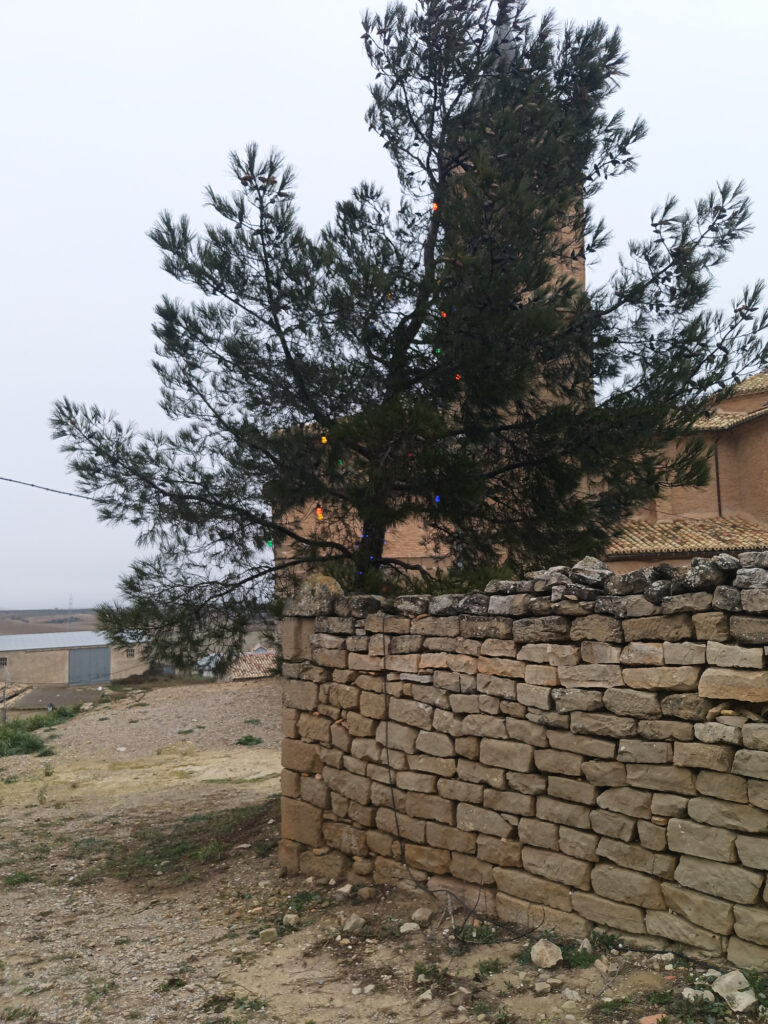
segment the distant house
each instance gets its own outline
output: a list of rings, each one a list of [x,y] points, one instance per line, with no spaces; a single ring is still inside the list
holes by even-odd
[[[693,556],[709,556],[722,552],[734,553],[768,548],[768,370],[749,378],[735,388],[730,397],[714,403],[695,428],[710,445],[710,480],[704,487],[673,487],[634,515],[606,551],[605,556],[616,572],[623,572],[664,561],[677,565],[686,564]]]
[[[141,645],[126,649],[111,647],[105,635],[92,631],[9,635],[0,635],[0,679],[11,683],[32,686],[93,685],[103,684],[145,673],[149,666],[143,659]]]
[[[225,677],[227,681],[241,681],[264,678],[275,675],[277,671],[277,661],[275,651],[259,647],[254,651],[240,656]]]

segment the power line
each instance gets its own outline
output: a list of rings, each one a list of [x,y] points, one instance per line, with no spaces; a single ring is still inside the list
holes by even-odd
[[[85,495],[44,486],[29,482],[3,476],[0,476],[0,481],[6,482],[48,492],[81,499],[91,501],[92,499]]]

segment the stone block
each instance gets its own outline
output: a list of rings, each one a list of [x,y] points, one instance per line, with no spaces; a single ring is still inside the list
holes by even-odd
[[[768,619],[739,615],[732,615],[730,619],[730,631],[732,636],[737,642],[748,645],[768,644]]]
[[[476,857],[460,853],[452,853],[451,857],[450,872],[456,878],[466,882],[484,886],[492,886],[494,882],[492,865]]]
[[[281,835],[283,840],[291,840],[305,846],[316,847],[323,845],[322,823],[323,819],[323,809],[293,798],[281,797]]]
[[[667,765],[627,764],[627,781],[630,786],[657,791],[670,792],[685,795],[696,795],[693,773],[688,769]]]
[[[300,739],[309,743],[318,743],[328,746],[331,742],[331,720],[327,718],[320,716],[316,713],[313,714],[306,712],[299,715],[298,728]]]
[[[452,758],[454,755],[454,740],[446,734],[430,731],[420,731],[416,739],[415,744],[416,751],[439,758]]]
[[[561,750],[584,755],[591,758],[610,759],[615,756],[616,748],[616,743],[611,740],[600,739],[584,735],[577,735],[560,730],[549,729],[547,734],[551,747],[557,750]]]
[[[460,635],[465,638],[484,640],[505,640],[512,637],[512,620],[508,618],[493,617],[485,618],[474,616],[460,615],[459,620]]]
[[[534,818],[521,818],[518,824],[518,834],[520,841],[523,845],[540,847],[555,851],[559,850],[559,832],[558,825],[552,822],[544,821]]]
[[[712,606],[712,593],[699,592],[669,596],[662,598],[662,614],[669,615],[686,612],[692,613],[697,612],[707,612]]]
[[[587,806],[577,806],[545,796],[538,796],[536,803],[536,815],[539,819],[569,826],[574,828],[589,829],[590,825],[589,810]]]
[[[758,703],[768,701],[768,671],[759,671],[732,669],[708,668],[703,672],[699,686],[699,694],[704,697]]]
[[[475,803],[481,804],[483,799],[484,786],[456,779],[438,778],[437,783],[437,791],[440,796],[450,800]]]
[[[456,810],[456,824],[458,829],[469,832],[477,832],[502,838],[508,838],[512,832],[512,827],[498,812],[472,804],[458,804]]]
[[[659,852],[667,849],[666,833],[666,829],[662,826],[643,820],[637,821],[638,837],[642,846],[655,852]]]
[[[626,769],[624,765],[614,761],[590,761],[584,763],[582,767],[583,774],[589,783],[601,787],[610,787],[623,786],[626,782]]]
[[[606,859],[621,867],[653,875],[655,854],[636,843],[623,842],[611,837],[604,836],[598,841],[597,850],[598,856]]]
[[[496,867],[493,872],[495,883],[500,892],[538,904],[542,904],[563,911],[570,912],[572,908],[571,897],[569,887],[531,874],[526,871]]]
[[[432,795],[412,793],[407,793],[405,805],[406,814],[415,818],[431,819],[446,824],[455,825],[455,807],[454,803],[438,795]]]
[[[700,669],[693,666],[676,666],[678,667],[624,668],[623,675],[625,684],[629,687],[640,690],[661,690],[679,692],[686,692],[695,691],[699,681]]]
[[[395,722],[383,721],[377,725],[375,736],[377,742],[384,747],[402,751],[408,754],[415,753],[415,746],[419,729]]]
[[[636,819],[617,812],[597,809],[590,812],[590,822],[593,831],[599,835],[605,835],[628,843],[634,838],[636,828],[639,823]]]
[[[402,771],[396,773],[396,785],[398,789],[409,791],[425,793],[436,793],[437,789],[437,780],[436,776],[413,771]]]
[[[353,711],[349,711],[345,720],[347,728],[351,736],[360,737],[371,737],[376,735],[379,724],[377,720],[359,714]],[[398,728],[394,723],[389,723],[390,730]],[[380,723],[386,727],[388,723]]]
[[[361,691],[359,701],[359,707],[361,715],[371,719],[384,719],[386,712],[386,698],[384,694]]]
[[[621,650],[620,663],[624,666],[637,667],[662,666],[664,662],[662,644],[658,642],[630,642]]]
[[[618,664],[583,664],[575,666],[562,666],[557,670],[560,684],[568,688],[605,689],[622,685],[622,671]]]
[[[663,642],[664,663],[668,666],[693,666],[706,664],[706,645],[702,643],[684,642]]]
[[[318,686],[315,682],[295,679],[286,679],[283,688],[283,703],[286,708],[290,708],[307,711],[312,711],[316,709],[318,701]],[[303,620],[291,620],[295,621],[305,621]]]
[[[511,595],[494,595],[490,597],[488,611],[490,615],[495,615],[517,617],[525,616],[530,606],[531,598],[529,594],[513,594]]]
[[[322,770],[322,762],[316,745],[298,740],[284,739],[281,748],[281,761],[283,767],[296,772],[316,774]]]
[[[745,941],[768,947],[768,909],[758,907],[736,906],[734,909],[735,929],[737,936]],[[765,954],[768,955],[768,949]]]
[[[596,788],[588,783],[572,778],[551,775],[548,780],[547,793],[551,797],[576,803],[580,803],[591,806],[595,803],[597,792]]]
[[[415,772],[421,772],[449,778],[455,775],[456,771],[456,763],[454,758],[435,757],[423,754],[413,754],[408,756],[408,765],[411,770]]]
[[[639,908],[591,893],[574,892],[572,903],[574,910],[588,920],[615,930],[632,934],[641,935],[645,933],[644,914]]]
[[[504,768],[517,772],[529,772],[533,765],[534,748],[527,744],[515,742],[511,740],[499,740],[487,738],[481,740],[479,757],[482,764]]]
[[[730,828],[740,832],[759,833],[768,831],[768,812],[752,806],[704,797],[697,797],[688,803],[687,812],[689,817],[696,821],[717,827]]]
[[[748,803],[747,786],[747,780],[741,777],[723,773],[704,770],[699,772],[696,777],[696,786],[699,794],[704,796],[713,797],[721,800],[742,803]]]
[[[315,619],[311,617],[283,617],[281,625],[281,643],[283,656],[286,661],[296,661],[309,659],[311,655],[311,642],[315,629]]]
[[[584,759],[581,755],[565,751],[549,749],[536,749],[533,755],[534,762],[538,771],[548,774],[554,774],[580,776],[582,763]]]
[[[526,706],[543,710],[545,711],[551,708],[552,704],[551,688],[547,686],[532,685],[527,683],[518,683],[516,690],[517,701]]]
[[[612,789],[607,789],[598,795],[597,804],[601,809],[613,811],[634,818],[642,818],[648,820],[652,817],[651,807],[652,795],[641,789],[635,789],[627,787],[619,787]]]
[[[696,640],[701,641],[710,641],[726,642],[730,637],[728,617],[723,611],[715,611],[707,613],[695,614],[692,616]]]
[[[524,679],[525,675],[526,665],[516,660],[498,657],[481,656],[477,659],[477,671],[478,673],[505,679]]]
[[[652,816],[655,818],[660,817],[664,818],[679,817],[685,817],[690,798],[670,793],[653,793],[651,801]]]
[[[440,824],[436,822],[426,822],[426,843],[430,846],[455,852],[467,854],[474,854],[476,849],[476,840],[475,836],[466,831]]]
[[[741,647],[733,644],[725,644],[714,641],[709,641],[706,646],[707,663],[713,667],[758,670],[764,668],[765,658],[762,648]]]
[[[524,846],[522,850],[522,859],[525,870],[531,873],[568,886],[577,889],[588,891],[590,886],[591,863],[573,858],[559,853],[535,847]]]
[[[389,650],[391,654],[409,654],[422,652],[423,644],[423,637],[419,636],[402,635],[392,637],[389,644]]]
[[[672,762],[673,748],[672,743],[647,741],[632,739],[621,739],[618,746],[618,762],[625,762],[651,764],[666,764]]]
[[[522,864],[521,853],[521,843],[514,840],[482,835],[478,835],[477,840],[477,856],[482,860],[496,866],[505,867],[518,867]]]
[[[458,616],[428,617],[415,619],[411,623],[411,634],[432,637],[455,637],[459,636],[460,621]]]
[[[497,639],[490,638],[482,641],[479,652],[480,655],[487,657],[498,657],[510,660],[518,658],[518,646],[513,640]],[[529,660],[527,659],[518,659],[520,660]]]
[[[670,940],[700,951],[710,956],[719,956],[721,952],[720,937],[714,933],[691,923],[684,918],[671,913],[649,910],[646,915],[646,929],[649,934],[662,936]]]
[[[729,772],[733,758],[733,749],[729,747],[716,745],[708,743],[674,743],[674,765],[692,768],[701,768],[714,771]]]
[[[470,760],[460,759],[457,765],[457,772],[460,779],[470,782],[491,786],[497,789],[503,788],[505,782],[504,769],[485,765]]]
[[[637,723],[634,718],[622,717],[610,714],[605,714],[581,712],[573,712],[571,716],[571,731],[577,734],[587,734],[617,738],[633,736],[637,733]]]
[[[661,708],[658,695],[652,692],[637,690],[624,687],[617,687],[605,691],[603,700],[606,709],[616,715],[643,719],[661,716]]]
[[[747,723],[743,726],[742,733],[743,744],[746,748],[764,751],[768,751],[768,723],[762,722],[760,723]]]
[[[742,867],[685,855],[681,855],[674,877],[680,885],[735,903],[751,905],[757,901],[762,884],[763,875]]]
[[[283,737],[291,739],[295,739],[299,738],[298,729],[298,721],[299,715],[297,710],[292,708],[283,707],[281,716]]]
[[[391,807],[378,807],[375,820],[376,828],[379,832],[388,833],[401,839],[420,844],[425,843],[426,833],[426,822],[422,820],[417,820],[404,813],[395,813]]]
[[[733,763],[732,770],[734,774],[762,780],[768,780],[768,752],[749,749],[743,749],[736,752]]]
[[[764,870],[768,867],[768,838],[751,836],[738,836],[736,842],[736,847],[739,858],[742,864],[747,867],[752,867]]]
[[[676,642],[691,639],[694,633],[692,620],[690,614],[677,614],[666,616],[656,616],[628,619],[623,622],[624,639],[628,642],[645,641],[665,641]]]
[[[569,619],[563,616],[546,616],[518,619],[513,624],[513,636],[516,642],[521,644],[536,643],[561,643],[568,640],[571,627]]]
[[[500,892],[496,896],[497,916],[500,921],[512,925],[523,934],[527,934],[534,929],[548,930],[566,938],[585,938],[590,930],[588,923],[578,914],[560,911]]]
[[[689,889],[682,888],[670,882],[662,882],[662,893],[669,909],[682,916],[693,923],[722,935],[732,934],[734,919],[733,908],[731,904]]]
[[[668,848],[673,852],[686,853],[695,857],[727,863],[736,863],[737,859],[735,845],[736,833],[723,829],[710,827],[696,822],[683,819],[674,818],[669,821],[667,829]]]
[[[505,719],[501,717],[481,714],[467,714],[460,723],[464,735],[470,735],[501,740],[505,740],[507,735]]]
[[[660,884],[656,879],[645,874],[606,864],[597,864],[592,869],[591,878],[592,888],[596,894],[616,901],[650,909],[665,910],[666,906],[662,896]]]
[[[328,788],[324,781],[313,776],[300,776],[300,799],[321,809],[327,809],[330,805],[330,800]]]
[[[611,616],[601,615],[586,615],[575,620],[571,629],[571,641],[596,641],[604,643],[614,643],[621,644],[623,640],[621,623]]]
[[[560,826],[558,836],[560,852],[583,861],[595,862],[598,860],[597,849],[598,837],[589,832],[575,829],[565,826]]]
[[[655,742],[676,740],[683,742],[691,741],[693,737],[693,726],[689,723],[680,721],[660,720],[639,720],[638,725],[638,734],[644,739]]]
[[[433,708],[429,705],[406,699],[390,698],[389,703],[389,716],[391,720],[420,730],[428,730],[432,728]]]
[[[479,755],[479,749],[480,739],[477,737],[468,737],[460,736],[454,738],[455,752],[457,757],[464,758],[471,760],[476,760]]]
[[[741,596],[742,607],[745,612],[752,614],[758,614],[763,615],[768,614],[768,590],[764,589],[758,590],[746,590],[742,591]]]
[[[727,955],[728,960],[740,968],[755,969],[763,972],[768,971],[768,949],[764,946],[746,942],[737,936],[732,936],[728,942]]]
[[[594,711],[601,710],[603,706],[603,692],[618,692],[618,688],[614,688],[609,691],[591,690],[558,689],[551,691],[557,712],[566,713],[573,711]]]
[[[455,738],[462,735],[463,725],[462,719],[456,716],[451,712],[441,709],[436,709],[434,713],[433,722],[433,729],[438,732],[443,732]]]
[[[582,642],[581,647],[581,658],[585,663],[594,664],[598,664],[619,665],[622,649],[620,646],[608,644],[598,641],[587,640]]]
[[[548,747],[547,731],[544,726],[521,719],[507,718],[506,725],[508,737],[513,740],[539,747]]]
[[[578,646],[547,643],[533,643],[524,645],[518,652],[517,657],[520,661],[557,666],[566,666],[579,664],[580,658],[580,650]]]
[[[281,794],[286,797],[297,799],[300,798],[302,774],[285,769],[281,771]]]
[[[713,744],[732,744],[736,746],[741,745],[742,729],[738,726],[728,725],[718,721],[712,722],[695,723],[694,728],[694,737],[702,743]]]
[[[525,682],[532,685],[550,687],[558,685],[558,670],[555,666],[535,664],[527,664],[525,674]]]
[[[451,855],[448,850],[437,849],[427,846],[421,846],[410,844],[405,844],[405,855],[406,863],[412,868],[432,874],[442,874],[448,872],[450,868]]]
[[[534,796],[517,792],[501,791],[487,789],[484,793],[482,804],[486,808],[508,815],[530,815],[535,813],[535,801]]]
[[[341,771],[326,765],[323,769],[323,778],[331,790],[359,804],[366,804],[370,801],[372,783],[369,779],[346,771]]]

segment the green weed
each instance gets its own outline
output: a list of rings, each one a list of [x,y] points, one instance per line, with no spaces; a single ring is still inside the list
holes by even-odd
[[[111,981],[96,981],[89,984],[85,997],[85,1002],[88,1007],[93,1006],[117,987],[116,982]]]
[[[475,980],[479,981],[501,972],[502,968],[501,961],[497,958],[493,959],[483,960],[477,963],[474,976]]]
[[[22,871],[17,871],[4,877],[3,884],[6,887],[11,887],[36,881],[38,876]]]
[[[453,979],[448,970],[436,964],[427,964],[417,961],[413,968],[413,979],[414,985],[420,984],[418,979],[422,976],[426,978],[429,986],[439,993],[445,993],[451,990],[454,986]]]
[[[0,757],[27,754],[36,754],[40,756],[50,756],[53,752],[42,737],[33,735],[37,731],[51,728],[78,713],[79,707],[73,708],[62,708],[5,723],[0,726]]]
[[[244,720],[244,724],[247,724],[260,725],[260,719],[256,718],[252,719],[248,719]]]
[[[259,745],[263,742],[260,737],[256,737],[250,734],[248,734],[236,740],[236,745],[251,746]]]

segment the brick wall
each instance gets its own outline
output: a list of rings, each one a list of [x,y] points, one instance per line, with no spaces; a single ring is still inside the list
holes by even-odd
[[[529,575],[523,582],[496,581],[483,594],[403,597],[388,603],[373,597],[326,597],[319,613],[286,619],[283,772],[283,836],[279,853],[285,869],[357,881],[396,882],[411,873],[434,888],[458,890],[500,919],[585,934],[594,926],[606,927],[645,949],[674,945],[709,957],[723,954],[740,966],[768,967],[768,728],[761,712],[768,711],[768,552],[699,560],[687,571],[661,567],[616,575],[594,559]]]

